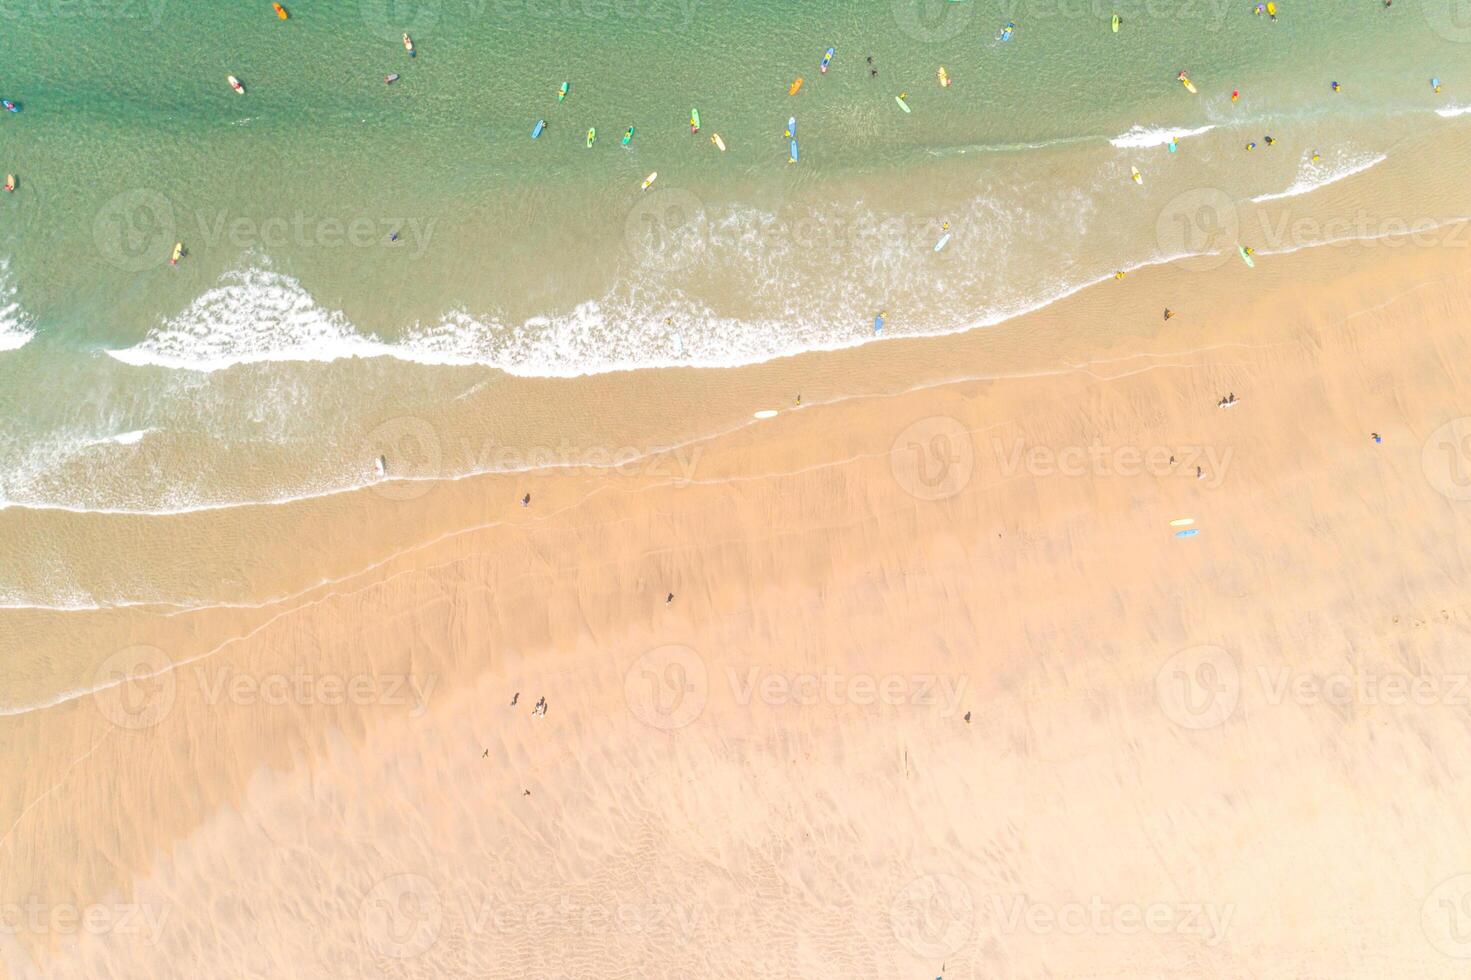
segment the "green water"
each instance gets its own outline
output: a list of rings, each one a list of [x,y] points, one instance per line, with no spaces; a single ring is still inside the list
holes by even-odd
[[[994,321],[1127,267],[1236,242],[1168,230],[1183,196],[1208,192],[1237,203],[1360,169],[1471,122],[1433,112],[1471,102],[1471,32],[1450,0],[1283,4],[1276,24],[1243,3],[873,3],[439,2],[292,3],[285,23],[265,4],[48,2],[7,5],[0,40],[0,94],[23,103],[20,114],[0,114],[0,167],[21,177],[21,190],[0,200],[0,257],[14,306],[0,326],[22,348],[0,352],[0,502],[172,509],[352,484],[323,446],[400,401],[430,413],[423,372],[496,369],[555,375],[664,364],[734,364],[868,340],[874,310],[889,310],[888,335],[949,331]],[[222,462],[268,451],[305,461],[280,487],[248,482]],[[330,366],[331,359],[388,352],[414,362],[412,378],[379,364],[367,399],[362,374]],[[1132,129],[1195,131],[1171,155],[1159,139],[1111,144]],[[787,163],[787,116],[797,116],[802,162]],[[174,437],[191,447],[187,466],[179,452],[139,452]],[[1246,154],[1242,145],[1270,132],[1280,143]],[[1183,68],[1201,90],[1190,97],[1174,79]],[[931,249],[948,220],[953,238],[944,253]],[[817,66],[828,45],[838,50],[827,76]],[[188,250],[177,268],[166,261],[176,240]],[[701,110],[702,133],[688,133],[690,107]],[[1006,21],[1019,25],[1013,41],[995,40]],[[1135,164],[1146,174],[1142,189],[1126,179]],[[225,82],[232,73],[248,88],[241,98]]]

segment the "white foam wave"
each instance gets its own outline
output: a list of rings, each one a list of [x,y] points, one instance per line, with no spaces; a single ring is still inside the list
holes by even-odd
[[[8,278],[8,262],[0,261],[0,352],[18,349],[30,341],[34,335],[31,325],[31,319],[16,299],[16,289]]]
[[[1127,132],[1109,140],[1110,144],[1117,148],[1148,148],[1167,144],[1172,139],[1177,140],[1203,134],[1215,128],[1214,124],[1192,129],[1146,127],[1142,125],[1136,125]]]
[[[1444,118],[1452,118],[1471,113],[1471,105],[1454,105],[1441,108],[1435,110],[1436,114]]]
[[[1388,158],[1383,154],[1355,157],[1332,164],[1315,163],[1310,160],[1305,161],[1295,182],[1284,191],[1259,195],[1251,199],[1254,204],[1306,194],[1367,170]]]

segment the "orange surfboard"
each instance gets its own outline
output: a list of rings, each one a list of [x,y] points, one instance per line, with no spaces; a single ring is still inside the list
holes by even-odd
[[[285,21],[288,17],[288,14],[284,7],[279,3],[273,3],[273,8],[280,19]]]
[[[803,84],[803,78],[799,76],[791,85],[789,89],[789,95],[794,95],[799,91]]]

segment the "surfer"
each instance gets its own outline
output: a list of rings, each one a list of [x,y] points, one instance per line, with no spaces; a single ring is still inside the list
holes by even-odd
[[[1338,81],[1335,80],[1330,83],[1330,87],[1332,91],[1336,93],[1340,91],[1340,85]]]
[[[1231,100],[1233,104],[1237,102],[1239,98],[1239,90],[1233,90],[1231,96]]]
[[[1249,246],[1243,246],[1243,251],[1246,256],[1250,256],[1254,254],[1254,248]]]
[[[1255,149],[1257,144],[1253,141],[1246,143],[1245,148],[1246,150],[1250,151]]]
[[[1431,78],[1432,89],[1435,94],[1440,94],[1441,90],[1441,83],[1438,77]]]
[[[1373,432],[1371,436],[1374,442],[1378,444],[1382,442],[1382,439],[1379,433]]]
[[[1315,163],[1320,162],[1320,157],[1318,151],[1314,150],[1311,154],[1311,161]]]
[[[1264,138],[1265,143],[1269,146],[1274,145],[1276,141],[1275,138],[1267,134]]]
[[[1122,280],[1126,274],[1124,270],[1119,270],[1115,272],[1114,277],[1117,280]]]

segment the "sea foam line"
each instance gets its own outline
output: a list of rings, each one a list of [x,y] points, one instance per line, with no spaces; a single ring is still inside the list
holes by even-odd
[[[1164,145],[1171,141],[1203,134],[1216,128],[1214,124],[1192,129],[1147,127],[1137,124],[1125,133],[1110,139],[1110,144],[1117,148],[1146,148]]]
[[[1338,170],[1330,171],[1320,178],[1309,177],[1301,177],[1284,191],[1259,195],[1251,199],[1252,203],[1261,203],[1303,195],[1322,188],[1368,170],[1387,159],[1386,155],[1378,154],[1369,158],[1361,158]]]

